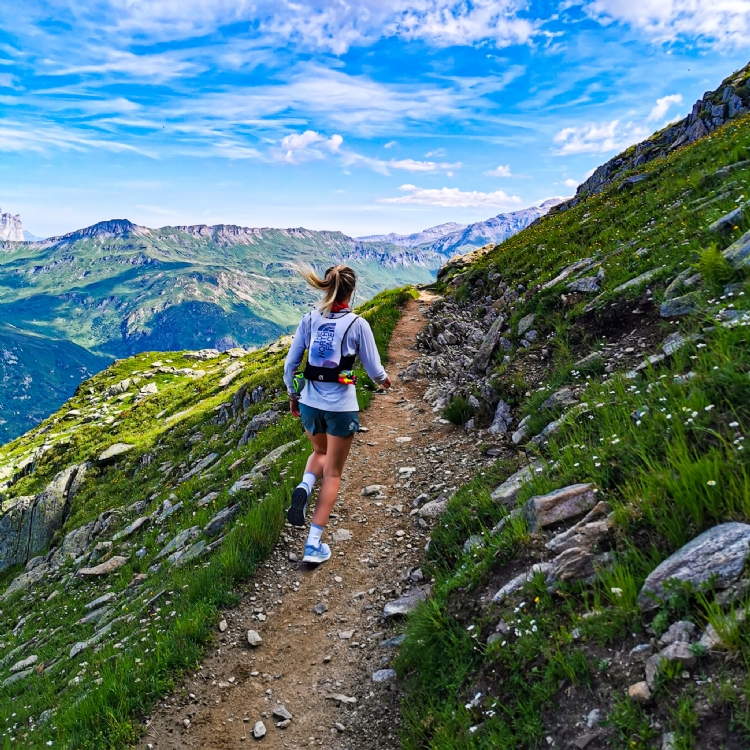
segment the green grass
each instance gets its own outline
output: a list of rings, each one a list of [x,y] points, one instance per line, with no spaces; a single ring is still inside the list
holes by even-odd
[[[44,747],[49,740],[59,747],[119,748],[137,741],[140,720],[160,697],[171,690],[181,672],[196,667],[212,638],[219,609],[236,604],[238,587],[249,580],[274,547],[284,523],[283,508],[304,467],[309,450],[303,438],[286,452],[249,491],[230,497],[228,488],[271,450],[304,435],[300,423],[285,412],[286,400],[281,384],[282,354],[263,350],[244,358],[245,370],[226,389],[217,385],[231,359],[197,363],[177,353],[143,355],[119,362],[83,384],[74,398],[40,427],[0,450],[0,465],[9,465],[56,434],[58,443],[39,460],[36,471],[11,487],[12,496],[37,492],[62,468],[94,457],[115,441],[131,442],[137,447],[112,467],[91,470],[73,502],[68,519],[56,540],[106,511],[115,511],[111,525],[96,541],[109,539],[139,515],[151,513],[171,494],[184,505],[161,525],[150,524],[114,547],[129,559],[126,565],[105,579],[90,582],[71,575],[76,567],[68,562],[56,577],[43,580],[29,592],[19,592],[0,604],[0,659],[44,629],[40,643],[16,658],[37,654],[40,663],[52,664],[44,673],[0,689],[0,715],[9,719],[0,730],[4,747]],[[181,568],[163,565],[139,587],[129,588],[133,575],[149,571],[161,547],[183,529],[204,525],[219,509],[238,501],[241,509],[217,551]],[[145,369],[156,360],[179,367],[205,368],[208,374],[196,380],[170,374],[156,374],[159,393],[123,410],[113,426],[84,421],[92,393],[100,396],[108,386]],[[404,303],[416,295],[410,288],[387,291],[358,310],[371,324],[383,359]],[[67,656],[72,643],[90,638],[100,624],[75,624],[85,613],[84,605],[108,590],[119,595],[111,617],[120,618],[98,648],[89,648],[71,660]],[[214,417],[240,388],[252,389],[264,386],[264,400],[248,408],[246,417],[218,425]],[[246,422],[278,401],[282,410],[279,422],[263,429],[244,447],[237,446]],[[187,468],[212,451],[221,457],[203,472],[180,484],[176,481]],[[0,573],[1,591],[22,569],[18,566]],[[189,409],[188,415],[167,425],[164,417]],[[39,716],[49,708],[55,712],[50,722],[38,725]],[[366,387],[358,389],[362,407],[369,403],[370,392]],[[179,468],[164,479],[159,467],[169,463]],[[213,490],[219,494],[205,507],[197,501]],[[64,420],[61,415],[76,407],[82,416]],[[147,501],[139,512],[126,509],[135,501]],[[29,618],[14,637],[12,631],[22,617]],[[14,656],[0,674],[5,679]],[[146,551],[140,559],[134,554],[139,548]]]
[[[615,184],[566,212],[548,217],[502,244],[475,263],[454,295],[460,301],[493,293],[488,275],[498,272],[510,287],[536,288],[582,257],[590,257],[606,271],[602,292],[592,313],[583,310],[595,295],[569,296],[564,282],[548,290],[524,295],[515,304],[510,327],[532,312],[540,335],[531,352],[546,346],[550,354],[541,389],[527,387],[523,378],[526,359],[517,355],[512,365],[496,362],[490,379],[497,394],[511,402],[520,416],[529,415],[531,436],[562,412],[540,412],[541,403],[559,386],[577,386],[587,406],[540,446],[526,447],[527,457],[545,457],[553,467],[520,490],[518,501],[576,482],[593,482],[613,509],[616,532],[613,562],[592,585],[562,585],[550,595],[539,576],[501,605],[482,603],[468,616],[459,616],[462,601],[490,594],[531,563],[528,534],[522,521],[510,523],[494,537],[488,531],[506,512],[489,501],[489,491],[516,468],[502,464],[457,492],[434,531],[428,554],[429,572],[436,577],[434,599],[412,614],[398,668],[405,685],[403,745],[409,748],[544,747],[546,717],[553,715],[567,685],[586,685],[594,674],[605,681],[609,664],[591,655],[636,633],[647,639],[637,597],[644,580],[656,565],[704,530],[730,519],[750,523],[750,456],[744,441],[750,427],[750,345],[747,324],[730,327],[715,319],[728,310],[750,311],[749,273],[729,267],[720,251],[750,228],[747,219],[724,236],[709,235],[706,226],[737,205],[738,196],[750,188],[750,167],[737,167],[728,178],[714,177],[716,169],[746,158],[750,149],[750,118],[745,118],[646,166],[652,178],[621,192]],[[662,321],[658,342],[674,331],[703,336],[633,379],[605,373],[601,361],[576,369],[575,360],[618,336],[617,314],[606,311],[635,309],[648,286],[658,304],[668,283],[682,270],[703,274],[702,311],[675,323]],[[742,664],[750,664],[750,630],[736,614],[747,602],[722,607],[712,591],[675,587],[660,605],[652,625],[658,635],[677,619],[690,619],[701,629],[710,622],[724,634]],[[695,747],[696,721],[692,696],[681,692],[682,676],[665,671],[660,677],[660,699],[670,712],[664,731],[673,731],[679,748]],[[661,734],[652,730],[648,711],[622,697],[613,706],[608,719],[614,730],[613,748],[651,748]],[[622,293],[613,291],[620,283],[657,268],[653,281]],[[738,709],[731,731],[748,733],[747,711]],[[500,619],[511,625],[511,634],[487,643]],[[723,284],[744,283],[744,295],[723,298]],[[483,545],[464,553],[463,542],[472,534],[483,537]],[[733,689],[720,698],[741,707],[740,693]],[[467,709],[480,685],[484,696]]]

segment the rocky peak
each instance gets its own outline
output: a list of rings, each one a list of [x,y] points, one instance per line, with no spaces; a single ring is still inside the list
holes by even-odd
[[[141,236],[150,235],[151,233],[147,227],[139,226],[126,219],[116,219],[103,221],[82,229],[61,236],[49,238],[48,242],[52,244],[71,243],[83,239],[99,239],[128,236],[130,235]]]
[[[552,209],[552,213],[575,206],[586,196],[599,193],[608,185],[622,177],[626,173],[708,135],[726,122],[750,111],[750,63],[740,71],[729,76],[716,90],[707,92],[693,106],[689,116],[670,125],[639,144],[633,146],[596,169],[592,175],[578,187],[574,198]]]
[[[13,215],[9,213],[2,213],[0,208],[0,241],[20,242],[24,241],[24,235],[22,223],[20,215]]]

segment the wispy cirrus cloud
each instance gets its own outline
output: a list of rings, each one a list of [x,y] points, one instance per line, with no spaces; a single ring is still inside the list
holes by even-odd
[[[492,208],[518,206],[522,200],[517,196],[509,196],[503,191],[486,192],[474,191],[462,191],[457,188],[450,188],[444,187],[439,189],[423,188],[410,184],[405,184],[398,188],[407,195],[395,197],[378,199],[380,203],[401,204],[417,204],[450,208],[485,207]]]
[[[725,50],[728,46],[738,48],[747,47],[747,41],[750,34],[750,0],[718,0],[711,2],[704,0],[636,0],[582,0],[577,4],[582,6],[590,16],[604,23],[621,22],[647,34],[653,41],[660,43],[682,41]]]

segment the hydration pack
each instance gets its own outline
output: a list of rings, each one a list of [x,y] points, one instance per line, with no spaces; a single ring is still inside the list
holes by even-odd
[[[303,373],[304,380],[350,384],[356,383],[356,376],[352,373],[356,355],[342,356],[343,340],[358,316],[351,312],[336,319],[327,318],[316,311],[311,314],[311,325],[310,342],[308,348],[308,361]]]

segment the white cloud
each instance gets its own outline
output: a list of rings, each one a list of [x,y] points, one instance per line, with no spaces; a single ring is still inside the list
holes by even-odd
[[[698,42],[721,49],[726,47],[747,48],[750,31],[750,0],[589,0],[582,3],[589,15],[603,22],[620,21],[644,32],[656,42],[672,42],[680,39]]]
[[[428,189],[409,184],[404,184],[399,189],[407,194],[399,197],[379,199],[381,203],[400,204],[415,204],[448,207],[511,207],[521,203],[521,199],[516,196],[509,196],[503,191],[496,191],[489,193],[474,191],[464,192],[457,188]]]
[[[344,139],[340,134],[335,134],[328,138],[313,130],[307,130],[298,134],[291,134],[282,138],[281,143],[282,160],[292,163],[298,163],[312,159],[324,158],[326,152],[332,154],[339,152]]]
[[[390,141],[385,144],[384,144],[383,148],[388,149],[392,148],[397,145],[397,142],[395,141]]]
[[[656,103],[652,109],[648,117],[648,121],[661,121],[665,116],[667,112],[673,104],[681,104],[683,100],[682,94],[673,94],[657,99]]]
[[[494,169],[484,172],[485,176],[498,177],[512,177],[511,170],[509,165],[500,165]]]
[[[588,153],[604,153],[622,149],[646,138],[651,133],[647,127],[630,122],[621,124],[619,120],[615,120],[608,123],[589,123],[581,126],[564,128],[555,135],[554,142],[559,145],[556,153],[562,155]]]
[[[425,158],[437,157],[441,157],[447,154],[446,150],[443,148],[438,148],[430,151],[425,154]]]
[[[0,73],[0,88],[16,88],[17,79],[14,75],[5,73]]]
[[[562,184],[568,187],[574,188],[578,186],[579,183],[575,180],[570,178],[564,180]]]

